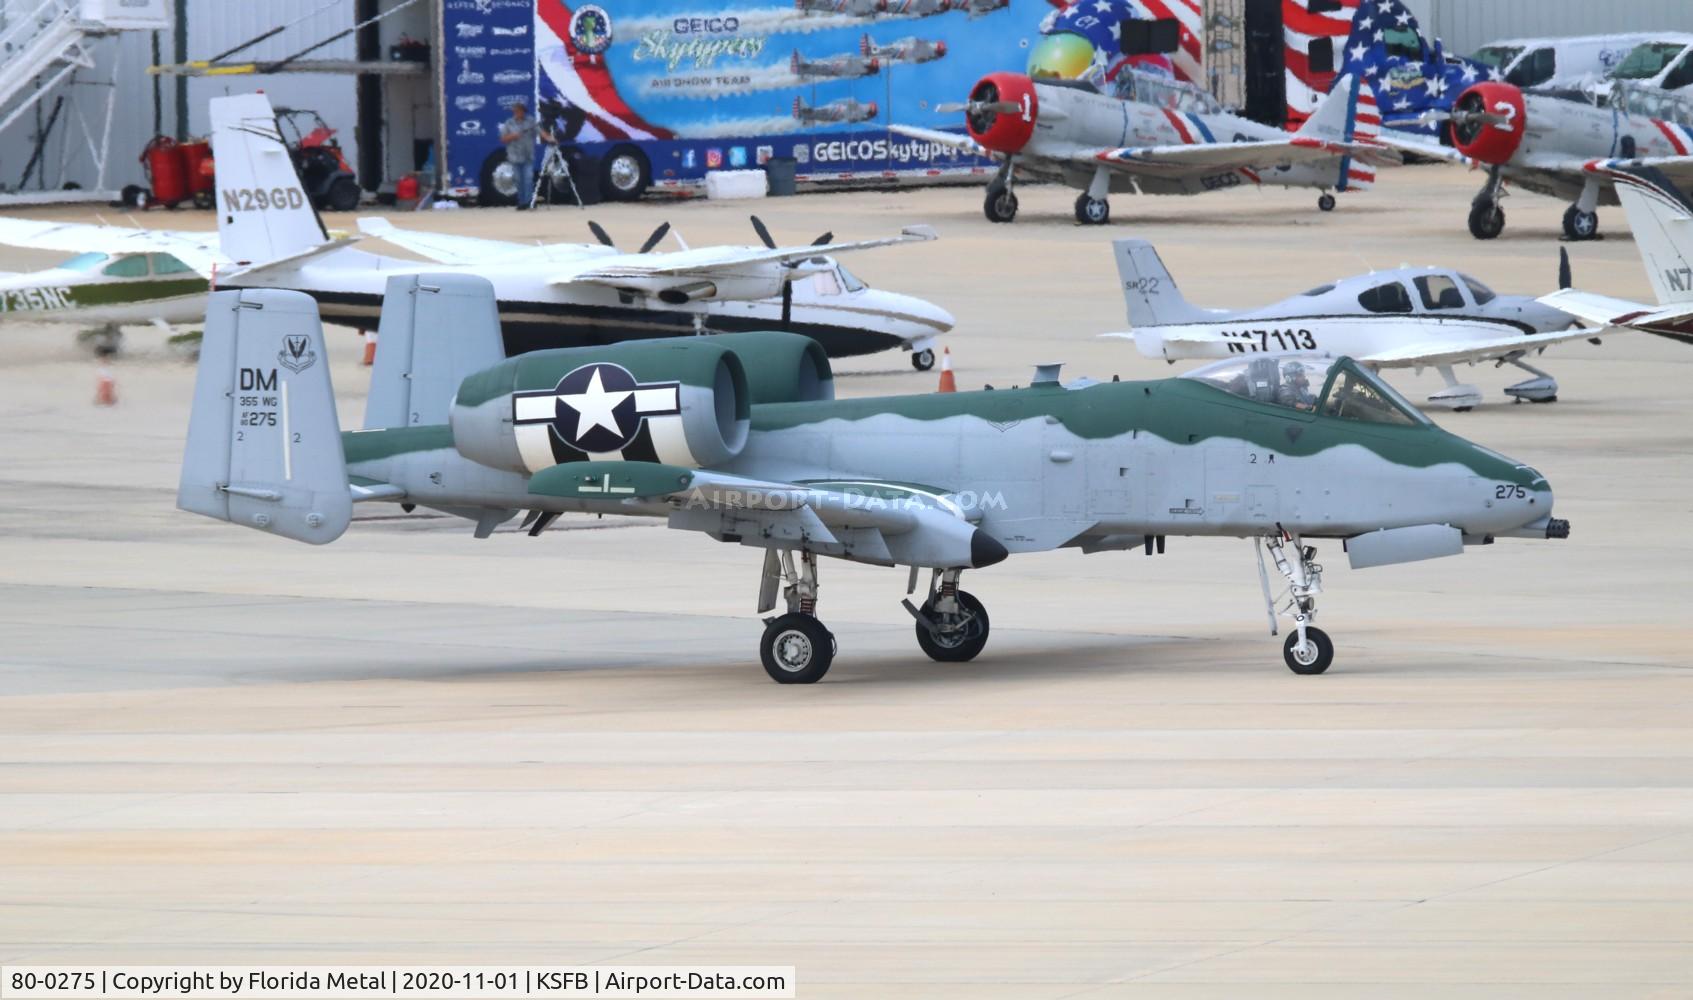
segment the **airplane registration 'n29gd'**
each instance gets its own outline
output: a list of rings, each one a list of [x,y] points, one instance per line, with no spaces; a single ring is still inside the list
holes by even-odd
[[[1500,538],[1566,538],[1548,481],[1534,469],[1441,430],[1366,369],[1347,359],[1247,356],[1164,381],[1062,384],[1050,366],[1022,389],[835,400],[829,363],[814,340],[779,332],[644,341],[503,356],[494,287],[476,275],[419,273],[390,278],[364,430],[340,431],[316,304],[304,293],[261,289],[215,292],[210,303],[177,502],[184,510],[317,545],[335,540],[349,527],[355,502],[378,501],[437,509],[472,521],[480,538],[527,510],[528,535],[539,535],[563,512],[640,516],[763,552],[757,607],[767,617],[759,652],[768,676],[781,683],[815,683],[830,669],[836,640],[817,618],[819,556],[908,570],[907,595],[929,574],[918,604],[906,599],[919,647],[936,661],[970,661],[987,645],[990,618],[982,602],[960,587],[961,575],[1019,554],[1058,549],[1163,552],[1167,535],[1252,538],[1273,635],[1278,610],[1294,622],[1283,646],[1285,664],[1301,675],[1326,671],[1335,647],[1314,621],[1324,576],[1313,541],[1340,540],[1354,569],[1449,556]],[[1284,400],[1274,390],[1303,375],[1304,394]],[[1272,595],[1265,556],[1287,587]]]

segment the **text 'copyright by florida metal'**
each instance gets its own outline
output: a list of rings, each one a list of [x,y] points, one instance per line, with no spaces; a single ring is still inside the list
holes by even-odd
[[[370,1000],[377,998],[465,998],[565,997],[580,998],[795,998],[795,968],[791,966],[310,966],[9,966],[0,968],[0,998],[7,1000],[49,1000],[53,998],[119,998],[172,997],[187,1000],[239,1000],[243,998]]]

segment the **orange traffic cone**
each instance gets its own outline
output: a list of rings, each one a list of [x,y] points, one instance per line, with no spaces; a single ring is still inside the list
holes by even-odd
[[[941,367],[937,392],[944,393],[956,392],[957,388],[949,348],[944,348],[941,363]]]
[[[377,346],[377,333],[367,329],[364,333],[365,343],[362,363],[365,367],[373,365]]]
[[[102,367],[98,371],[94,401],[96,406],[115,406],[117,402],[114,376],[108,368]]]

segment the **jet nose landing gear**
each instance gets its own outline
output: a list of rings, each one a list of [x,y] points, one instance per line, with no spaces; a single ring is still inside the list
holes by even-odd
[[[1272,595],[1263,557],[1267,549],[1277,570],[1287,581],[1288,587],[1280,600],[1285,601],[1278,613],[1295,621],[1295,629],[1284,641],[1283,651],[1285,664],[1296,674],[1315,675],[1324,673],[1332,663],[1334,648],[1328,635],[1312,624],[1316,613],[1316,596],[1322,592],[1322,566],[1315,562],[1315,547],[1303,545],[1296,536],[1287,536],[1279,531],[1275,535],[1255,540],[1261,582],[1272,635],[1277,634],[1278,599]],[[1294,550],[1290,556],[1288,545]]]
[[[959,570],[948,570],[938,575],[938,584],[931,580],[930,595],[921,608],[915,608],[908,599],[902,603],[916,620],[915,631],[917,642],[926,655],[937,662],[966,662],[975,658],[985,647],[989,637],[990,623],[985,607],[973,594],[957,589]]]

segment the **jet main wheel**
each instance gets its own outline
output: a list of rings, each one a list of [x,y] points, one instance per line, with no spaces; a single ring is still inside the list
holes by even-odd
[[[813,616],[801,613],[789,613],[774,619],[765,629],[760,643],[761,660],[769,676],[779,684],[814,684],[827,673],[832,662],[835,646],[833,635]]]
[[[1469,228],[1473,236],[1479,240],[1490,240],[1498,237],[1505,227],[1505,214],[1496,202],[1478,202],[1472,208],[1469,218]]]
[[[1324,193],[1319,197],[1318,204],[1319,210],[1326,213],[1333,211],[1337,205],[1337,200],[1333,194],[1329,193]]]
[[[1109,220],[1109,205],[1106,199],[1094,199],[1084,193],[1079,195],[1075,203],[1075,216],[1078,222],[1085,225],[1105,225]]]
[[[990,626],[988,614],[980,601],[968,592],[958,591],[955,597],[963,610],[962,614],[943,616],[935,614],[933,600],[924,604],[923,613],[944,627],[955,625],[962,619],[962,624],[954,630],[932,633],[920,622],[915,625],[916,636],[919,646],[931,659],[941,662],[964,662],[974,659],[988,642]]]
[[[911,363],[915,370],[922,372],[930,370],[935,364],[935,355],[932,349],[926,349],[912,352]]]
[[[995,182],[989,185],[984,204],[984,213],[989,222],[1002,223],[1009,223],[1013,221],[1018,211],[1018,201],[1014,193],[1004,185]]]
[[[1597,237],[1599,226],[1597,212],[1584,212],[1572,204],[1566,211],[1563,217],[1563,228],[1565,236],[1571,241],[1587,241]]]
[[[1324,673],[1332,662],[1334,650],[1332,642],[1325,632],[1313,626],[1306,626],[1307,643],[1301,647],[1297,630],[1290,632],[1284,644],[1284,661],[1294,673],[1302,675],[1318,675]]]

